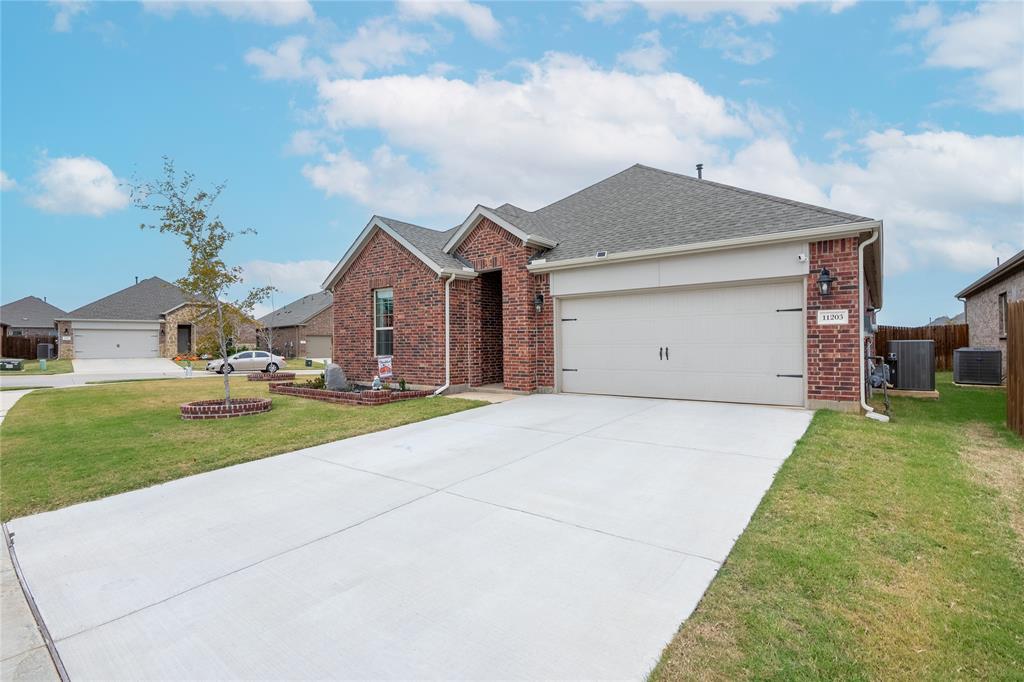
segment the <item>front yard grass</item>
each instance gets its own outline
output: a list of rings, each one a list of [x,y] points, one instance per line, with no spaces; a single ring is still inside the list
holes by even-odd
[[[286,360],[286,366],[288,370],[305,369],[324,369],[324,363],[319,361],[313,360],[312,362],[312,366],[307,368],[305,365],[305,358],[292,358]]]
[[[416,399],[372,407],[336,405],[318,401],[275,395],[271,413],[224,420],[182,421],[178,412],[179,403],[222,396],[222,378],[126,383],[33,392],[23,397],[10,411],[0,426],[0,515],[4,520],[102,497],[217,468],[473,408],[486,403],[456,399]],[[233,397],[269,396],[267,383],[232,382]]]
[[[857,416],[818,412],[698,607],[667,648],[651,676],[652,680],[815,679],[1024,679],[1024,443],[1005,428],[1005,392],[952,386],[948,372],[939,376],[940,401],[893,398],[893,423],[883,425]]]
[[[61,374],[73,372],[72,360],[60,360],[54,359],[46,361],[47,366],[46,370],[41,370],[39,360],[23,360],[23,369],[20,371],[5,371],[0,376],[7,377],[14,377],[30,375],[46,375]]]

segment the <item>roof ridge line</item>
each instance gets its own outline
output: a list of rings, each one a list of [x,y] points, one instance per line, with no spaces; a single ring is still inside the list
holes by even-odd
[[[684,174],[666,170],[638,163],[635,166],[696,183],[708,184],[722,189],[756,197],[787,205],[802,207],[838,217],[850,217],[865,218],[865,216],[857,216],[853,214],[808,203],[755,191],[702,178],[696,178]]]

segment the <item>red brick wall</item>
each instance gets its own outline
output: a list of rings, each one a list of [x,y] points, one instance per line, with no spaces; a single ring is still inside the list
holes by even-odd
[[[483,219],[458,247],[457,254],[472,264],[476,270],[501,269],[503,334],[503,378],[505,387],[514,390],[533,391],[539,386],[553,386],[553,338],[550,324],[551,298],[545,294],[544,310],[539,314],[534,309],[534,295],[547,287],[547,277],[531,275],[526,269],[529,258],[535,254],[535,249],[523,246],[521,240],[489,220]],[[480,353],[482,340],[480,334],[471,332],[465,341],[470,359],[470,383],[481,384],[485,375]],[[479,312],[483,285],[478,277],[470,294],[470,301],[476,301],[476,307]],[[471,311],[470,328],[481,320],[474,320]],[[541,352],[546,352],[548,357],[540,358]]]
[[[808,399],[812,401],[860,401],[860,333],[861,323],[858,302],[858,237],[810,243],[810,276],[808,280],[806,322],[807,326],[807,383]],[[818,309],[847,309],[849,322],[845,325],[823,326],[817,324]],[[837,279],[830,297],[821,297],[818,288],[818,274],[823,266]]]
[[[345,274],[334,287],[333,320],[333,360],[343,368],[349,378],[360,381],[370,381],[377,371],[376,357],[373,352],[373,289],[389,287],[394,288],[394,376],[416,384],[441,385],[444,381],[444,281],[385,233],[378,231],[369,241]]]

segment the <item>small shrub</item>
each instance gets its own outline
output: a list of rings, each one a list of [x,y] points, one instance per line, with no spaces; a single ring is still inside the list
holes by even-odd
[[[399,390],[401,391],[405,391],[407,390],[407,386],[406,382],[404,378],[400,378],[398,383],[399,385]]]
[[[321,373],[315,377],[306,381],[303,387],[318,389],[326,389],[326,383],[325,374]]]

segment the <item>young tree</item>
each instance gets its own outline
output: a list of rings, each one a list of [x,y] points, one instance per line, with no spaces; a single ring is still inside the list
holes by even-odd
[[[140,223],[140,229],[152,229],[181,238],[188,254],[187,274],[175,281],[194,301],[213,308],[209,315],[221,358],[227,363],[227,344],[235,318],[239,315],[251,316],[253,307],[271,294],[271,287],[254,287],[237,299],[228,301],[229,291],[243,283],[241,267],[227,265],[222,255],[225,245],[237,235],[256,233],[248,227],[236,233],[228,229],[218,215],[210,215],[213,206],[226,186],[222,182],[209,190],[194,187],[195,175],[185,171],[179,179],[172,159],[163,157],[163,177],[155,181],[131,184],[132,202],[136,207],[158,213],[158,223]],[[224,401],[230,403],[229,374],[224,372]]]

